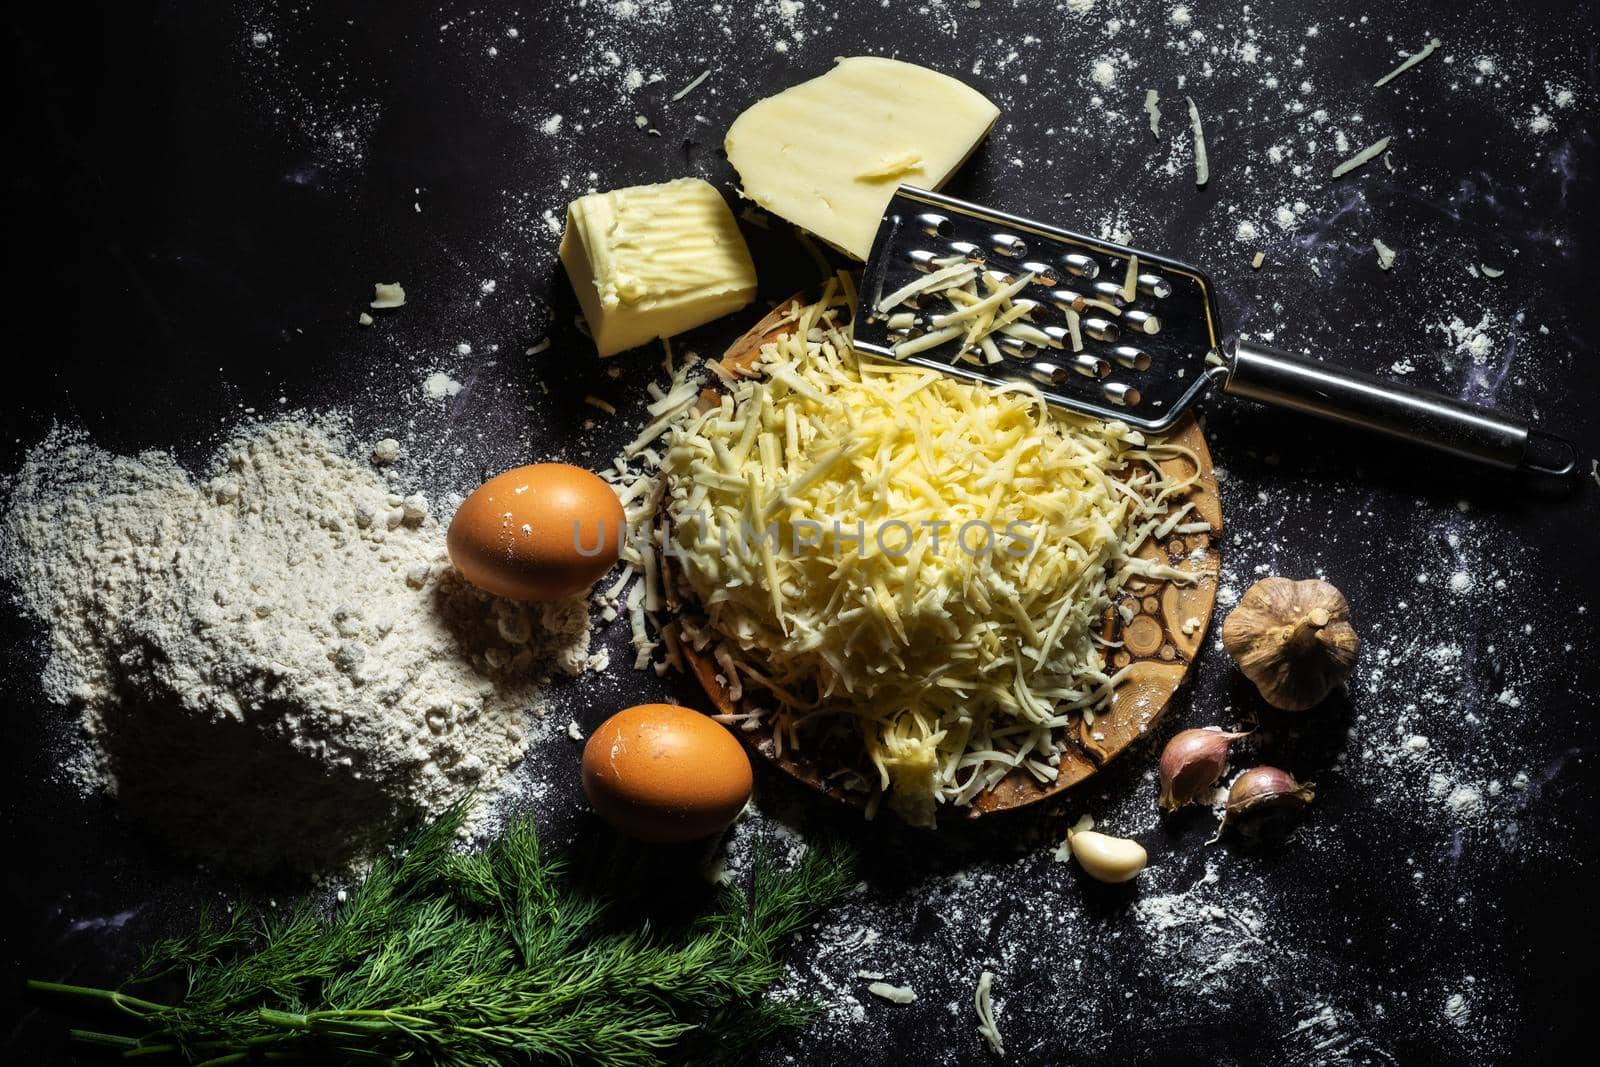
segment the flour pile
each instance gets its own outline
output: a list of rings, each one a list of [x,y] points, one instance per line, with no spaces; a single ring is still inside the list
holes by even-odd
[[[27,456],[0,521],[0,553],[24,609],[49,624],[45,693],[52,701],[77,709],[90,742],[68,769],[86,785],[101,785],[143,821],[193,854],[244,870],[337,868],[358,859],[402,822],[437,811],[471,790],[489,791],[525,753],[530,717],[553,670],[574,676],[590,665],[588,604],[582,595],[551,605],[524,605],[487,596],[458,579],[445,553],[443,528],[420,495],[401,496],[392,474],[354,457],[334,422],[276,421],[242,430],[218,450],[206,478],[194,479],[167,453],[114,456],[72,431],[57,430]],[[393,461],[392,442],[379,442],[373,462]]]

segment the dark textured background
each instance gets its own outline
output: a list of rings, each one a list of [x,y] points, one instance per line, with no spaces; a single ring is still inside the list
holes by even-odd
[[[1002,124],[951,190],[1088,231],[1127,225],[1137,242],[1213,269],[1232,325],[1379,372],[1410,356],[1413,380],[1532,417],[1579,442],[1585,468],[1600,446],[1594,302],[1596,9],[1558,2],[1415,5],[1191,4],[1208,40],[1180,48],[1165,5],[1100,3],[1085,17],[1053,3],[807,4],[787,51],[776,50],[777,4],[680,5],[672,18],[619,18],[610,3],[518,6],[133,3],[6,15],[9,399],[0,415],[0,469],[10,470],[55,419],[83,424],[107,448],[163,447],[201,463],[223,429],[254,413],[331,406],[349,410],[360,433],[399,432],[414,450],[412,476],[437,493],[470,488],[480,473],[546,457],[600,466],[633,431],[658,353],[622,356],[616,381],[586,352],[543,219],[580,191],[699,173],[732,190],[720,132],[749,101],[822,71],[836,54],[887,52],[955,72],[1003,105]],[[860,1000],[859,965],[917,985],[917,1005],[864,1004],[770,1050],[768,1061],[979,1061],[969,1001],[979,968],[995,969],[1002,1028],[1016,1062],[1544,1062],[1586,1029],[1594,967],[1595,629],[1597,486],[1552,493],[1223,401],[1208,420],[1230,528],[1223,581],[1240,589],[1263,573],[1323,574],[1348,592],[1370,645],[1351,697],[1298,722],[1263,719],[1273,759],[1319,781],[1319,804],[1300,842],[1267,856],[1206,847],[1203,814],[1148,834],[1151,750],[1134,750],[1066,811],[1092,810],[1146,840],[1156,864],[1135,890],[1105,891],[1048,858],[1065,818],[1057,812],[926,838],[822,810],[765,777],[759,835],[780,822],[833,823],[865,845],[868,888],[850,916],[882,932],[876,954],[845,960],[821,933],[803,943],[795,989],[828,975]],[[14,1063],[59,1060],[61,1020],[17,999],[19,975],[106,981],[144,938],[174,926],[230,883],[171,858],[50,775],[58,748],[37,688],[37,624],[7,615],[0,734],[6,979],[4,1027]],[[1186,984],[1206,963],[1132,922],[1131,893],[1182,892],[1208,868],[1268,922],[1249,964]],[[1378,758],[1397,743],[1385,723],[1402,714],[1473,780],[1528,775],[1475,822],[1452,826],[1410,765]],[[1297,94],[1352,124],[1351,149],[1394,131],[1396,162],[1335,186],[1322,177],[1341,154],[1300,150],[1303,176],[1269,169],[1263,154],[1307,121],[1284,105]],[[532,803],[552,838],[593,840],[572,772],[576,749],[559,736],[538,750]],[[587,729],[621,705],[685,688],[630,671],[615,627],[613,671],[562,691],[560,708]],[[1261,710],[1212,642],[1173,722],[1239,721]],[[777,223],[749,231],[768,300],[814,278],[813,265]],[[1437,323],[1495,311],[1494,354],[1485,365],[1453,357]],[[1202,192],[1189,182],[1183,92],[1202,104],[1215,176]],[[375,280],[403,280],[412,303],[368,332],[353,323]],[[1240,244],[1235,225],[1298,199],[1309,209],[1293,228]],[[1367,86],[1432,33],[1447,39],[1439,54],[1382,93]],[[1467,565],[1506,584],[1452,600],[1439,582]],[[438,368],[466,385],[447,405],[423,401],[416,386]],[[1465,650],[1458,671],[1433,679],[1422,656],[1438,640]],[[1163,93],[1163,140],[1148,139],[1138,105],[1147,86]],[[749,323],[738,315],[684,341],[712,353]],[[1085,79],[1101,51],[1125,56],[1113,91]],[[586,392],[619,402],[620,418],[586,429]],[[1372,265],[1373,235],[1402,250],[1393,273]],[[629,95],[618,80],[629,65],[664,76]],[[1476,261],[1510,267],[1497,286],[1467,274]],[[1497,56],[1497,75],[1473,81],[1470,57]],[[1447,995],[1465,990],[1466,1017],[1441,1017]],[[714,74],[681,103],[668,98],[705,68]],[[1551,85],[1572,89],[1574,103],[1552,111]],[[1530,133],[1535,108],[1551,113],[1554,131]],[[1240,61],[1240,41],[1260,41],[1260,59]]]

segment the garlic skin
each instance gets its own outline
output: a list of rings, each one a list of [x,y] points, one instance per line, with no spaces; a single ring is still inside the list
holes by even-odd
[[[1348,601],[1333,585],[1316,579],[1300,581],[1271,576],[1252,585],[1223,623],[1223,646],[1269,704],[1284,710],[1303,711],[1321,702],[1330,691],[1347,680],[1356,665],[1360,642],[1350,621]]]
[[[1231,825],[1247,840],[1257,843],[1279,843],[1288,837],[1315,796],[1311,783],[1299,783],[1290,773],[1274,767],[1259,766],[1241,773],[1230,788],[1224,815],[1217,831],[1218,837]]]
[[[1172,812],[1196,800],[1226,773],[1231,742],[1244,737],[1247,733],[1227,733],[1216,727],[1186,729],[1173,736],[1163,749],[1159,762],[1160,792],[1157,806],[1164,812]]]
[[[1068,843],[1073,855],[1085,872],[1098,881],[1111,884],[1127,882],[1144,869],[1148,862],[1148,856],[1144,848],[1133,840],[1114,837],[1093,831],[1068,830]]]

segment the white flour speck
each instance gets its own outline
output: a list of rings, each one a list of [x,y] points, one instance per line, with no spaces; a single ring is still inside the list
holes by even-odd
[[[422,387],[425,395],[433,399],[443,399],[456,396],[463,390],[462,384],[443,371],[435,371],[425,378]]]

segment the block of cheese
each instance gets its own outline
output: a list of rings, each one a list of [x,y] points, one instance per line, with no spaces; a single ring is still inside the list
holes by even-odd
[[[624,188],[583,196],[570,204],[559,253],[581,305],[600,356],[608,356],[662,337],[669,337],[744,307],[755,297],[757,281],[750,254],[726,201],[712,185],[696,177],[659,184]]]
[[[986,97],[955,79],[917,65],[878,57],[841,58],[830,72],[753,104],[734,121],[725,138],[726,154],[739,173],[746,196],[856,258],[865,260],[886,205],[900,183],[937,190],[969,156],[998,118],[999,110]]]

